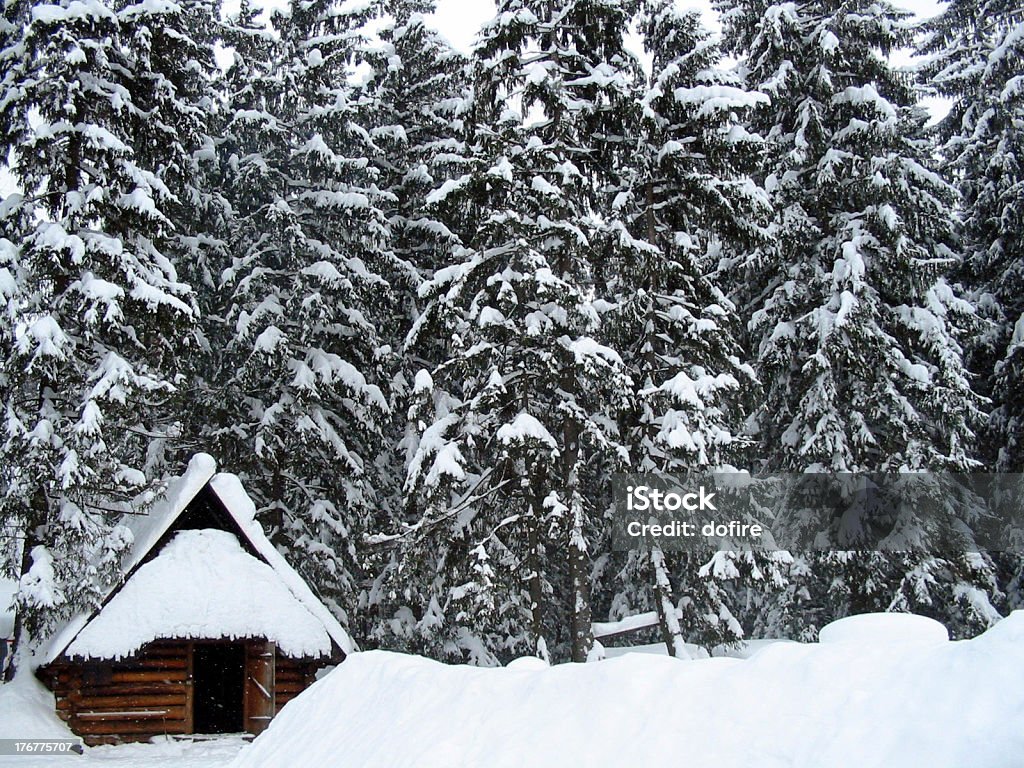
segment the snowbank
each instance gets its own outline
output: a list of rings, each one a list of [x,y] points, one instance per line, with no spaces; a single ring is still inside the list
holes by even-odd
[[[822,628],[819,634],[819,643],[911,643],[918,644],[943,643],[949,640],[948,630],[939,622],[924,616],[901,613],[877,613],[851,616],[836,621]]]
[[[0,685],[0,738],[64,739],[77,738],[56,715],[54,697],[36,678],[28,673],[16,675],[12,682]]]
[[[329,656],[332,643],[322,623],[299,602],[272,567],[245,552],[234,534],[218,530],[182,530],[150,561],[142,565],[94,619],[78,635],[67,649],[67,655],[88,658],[121,658],[134,654],[145,644],[159,638],[227,638],[262,637],[276,641],[283,654],[298,657]]]
[[[778,644],[790,644],[796,641],[784,639],[755,639],[742,641],[736,644],[714,646],[710,653],[702,646],[695,644],[685,643],[685,648],[689,655],[690,659],[700,660],[712,657],[747,659],[768,647]],[[658,642],[649,644],[604,648],[606,658],[617,658],[627,654],[640,653],[655,655],[668,656],[668,651],[665,642]]]
[[[284,768],[297,765],[356,765],[366,768],[478,766],[624,766],[680,764],[698,768],[834,768],[974,766],[984,768],[1019,766],[1024,744],[1024,613],[1018,611],[975,640],[954,642],[775,644],[746,660],[715,658],[691,662],[638,653],[587,665],[490,669],[444,665],[417,657],[381,652],[356,653],[283,709],[264,734],[239,755],[232,768]]]

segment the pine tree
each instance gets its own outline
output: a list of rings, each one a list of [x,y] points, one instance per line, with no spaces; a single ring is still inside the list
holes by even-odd
[[[280,75],[281,56],[277,39],[257,9],[248,0],[242,2],[237,15],[222,19],[221,38],[232,57],[227,69],[214,81],[218,104],[212,115],[214,138],[200,165],[206,182],[205,197],[195,213],[204,216],[212,246],[202,250],[190,265],[192,280],[202,312],[202,348],[192,361],[192,397],[195,405],[181,443],[216,456],[221,465],[246,474],[252,449],[241,436],[245,425],[251,420],[244,383],[239,380],[230,348],[236,332],[229,314],[233,305],[232,289],[223,280],[233,265],[232,256],[249,248],[265,234],[257,231],[259,219],[283,187],[288,144],[286,127],[276,116],[284,80]]]
[[[383,520],[389,525],[403,517],[402,490],[403,473],[393,471],[403,463],[406,438],[413,439],[407,417],[413,395],[412,386],[418,370],[439,364],[444,357],[443,340],[423,339],[421,344],[405,350],[404,341],[424,309],[418,290],[438,267],[448,264],[459,245],[459,213],[428,204],[429,195],[436,189],[459,178],[464,170],[466,151],[464,113],[469,97],[466,59],[428,25],[427,15],[435,9],[432,0],[390,0],[382,6],[387,21],[360,56],[362,65],[370,69],[360,85],[357,98],[360,118],[380,151],[369,159],[376,169],[393,257],[392,270],[384,275],[393,296],[389,321],[381,328],[382,342],[395,351],[386,372],[390,385],[391,420],[386,426],[384,450],[380,453],[377,492]]]
[[[911,42],[907,15],[884,3],[840,4],[816,1],[795,3],[724,2],[725,38],[733,53],[742,54],[750,83],[773,99],[753,124],[771,143],[765,178],[776,208],[775,248],[761,249],[746,276],[751,333],[766,398],[755,422],[770,470],[798,472],[873,472],[962,471],[972,468],[973,432],[983,415],[963,362],[960,343],[973,319],[973,309],[942,277],[959,265],[953,234],[955,191],[935,173],[913,84],[881,58]],[[921,555],[901,559],[866,552],[854,557],[839,552],[818,557],[811,578],[833,611],[895,609],[909,593],[919,609],[953,613],[958,585],[980,581],[971,563]],[[925,531],[928,526],[903,499],[893,499],[901,523]],[[953,503],[946,510],[948,529],[965,510]],[[922,567],[943,578],[913,580]],[[960,499],[960,490],[950,487],[946,497]]]
[[[1024,241],[1024,142],[1021,126],[1024,121],[1024,93],[1020,72],[1024,51],[1024,16],[1015,4],[1000,2],[957,2],[950,3],[941,15],[925,24],[926,36],[921,49],[930,58],[924,73],[936,92],[953,100],[950,111],[937,128],[949,174],[955,179],[961,195],[965,260],[963,276],[978,295],[978,302],[990,322],[987,332],[980,334],[971,348],[971,363],[983,392],[993,399],[993,407],[979,455],[997,471],[1018,472],[1024,464],[1024,424],[1020,386],[1024,371],[1024,303],[1021,299],[1024,277],[1021,254]],[[1019,608],[1024,566],[1015,546],[996,556],[1006,608]],[[1021,531],[1007,530],[1007,542]],[[1007,519],[1016,517],[1014,508]]]
[[[383,7],[390,22],[377,33],[381,39],[362,54],[361,60],[371,68],[360,88],[359,109],[380,152],[370,159],[378,166],[378,185],[387,196],[386,210],[395,262],[400,271],[390,281],[394,290],[403,293],[396,325],[389,329],[395,345],[401,344],[421,310],[417,289],[438,267],[446,265],[458,238],[454,226],[458,217],[428,204],[427,199],[434,190],[461,176],[466,157],[464,111],[468,102],[467,61],[440,34],[430,28],[426,16],[434,10],[433,0],[389,0]]]
[[[972,352],[973,364],[985,392],[995,399],[983,458],[1004,471],[1019,471],[1022,466],[1022,403],[1019,392],[1024,363],[1020,344],[1024,338],[1022,290],[1024,278],[1021,255],[1024,238],[1024,145],[1020,127],[1024,114],[1024,91],[1020,78],[1021,61],[1024,56],[1024,15],[1015,3],[955,1],[942,14],[925,25],[927,35],[921,51],[931,56],[924,73],[936,93],[953,99],[950,111],[938,127],[944,157],[961,193],[966,279],[981,293],[980,302],[994,320],[991,331],[982,335]]]
[[[470,206],[458,262],[438,271],[423,291],[431,299],[411,341],[430,333],[448,340],[447,360],[430,372],[430,397],[413,414],[434,416],[422,422],[407,481],[410,500],[432,498],[411,536],[431,533],[446,572],[465,574],[487,567],[487,582],[444,583],[418,599],[436,608],[430,630],[464,653],[498,640],[491,653],[527,652],[586,660],[592,645],[590,610],[590,547],[602,531],[603,506],[592,490],[607,487],[607,472],[622,461],[614,414],[630,396],[620,355],[597,340],[601,320],[593,300],[601,225],[593,216],[613,144],[622,142],[622,112],[632,96],[637,65],[621,44],[632,8],[624,4],[589,2],[514,2],[501,3],[496,18],[485,27],[474,56],[473,161],[467,172],[430,195],[435,204]],[[411,616],[424,628],[426,607],[411,606]],[[469,597],[494,609],[461,610]],[[397,570],[415,565],[399,554]],[[527,626],[525,634],[504,627]]]
[[[358,605],[363,576],[358,544],[376,510],[376,458],[390,407],[382,387],[385,350],[379,340],[391,312],[389,288],[381,273],[391,268],[384,200],[370,158],[380,150],[360,123],[350,73],[368,14],[326,1],[294,4],[288,15],[275,15],[277,44],[255,36],[235,64],[229,133],[230,202],[233,212],[230,265],[221,275],[222,287],[232,298],[225,318],[232,332],[224,359],[220,383],[235,400],[217,435],[230,464],[246,476],[266,523],[306,576],[346,616],[345,606]]]
[[[182,360],[194,342],[197,312],[193,291],[178,275],[183,246],[194,233],[189,227],[187,191],[193,178],[192,154],[201,142],[207,105],[205,80],[214,65],[210,39],[188,33],[208,28],[210,7],[196,3],[179,13],[158,13],[150,7],[71,3],[31,6],[14,2],[5,6],[1,124],[5,150],[22,191],[6,198],[0,208],[4,229],[0,259],[0,288],[6,313],[2,329],[4,428],[1,452],[6,481],[0,518],[16,522],[25,535],[19,610],[20,627],[38,637],[63,615],[90,605],[102,583],[113,578],[130,537],[112,522],[148,482],[159,478],[161,445],[178,431],[177,398]]]
[[[639,25],[652,65],[650,83],[635,108],[637,146],[618,161],[622,182],[605,217],[615,235],[615,310],[608,313],[610,333],[625,356],[635,386],[634,411],[625,417],[632,472],[690,476],[725,469],[741,458],[741,435],[756,385],[753,369],[745,362],[734,332],[739,322],[734,305],[707,276],[714,256],[736,255],[764,240],[769,211],[767,196],[749,178],[763,141],[745,130],[740,118],[767,98],[744,89],[737,78],[719,68],[720,54],[696,12],[682,13],[669,1],[645,2]],[[622,570],[625,592],[636,592],[635,577],[653,584],[654,600],[671,653],[681,653],[683,628],[675,620],[674,592],[687,593],[684,623],[687,639],[713,645],[739,639],[738,625],[725,603],[725,590],[713,583],[702,583],[703,576],[738,575],[736,568],[702,568],[696,554],[667,555],[656,548],[649,553],[632,553]],[[612,600],[616,611],[645,609],[641,595],[620,594]]]

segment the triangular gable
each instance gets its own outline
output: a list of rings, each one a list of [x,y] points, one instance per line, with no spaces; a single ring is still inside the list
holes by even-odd
[[[42,662],[48,664],[59,658],[88,624],[96,617],[142,565],[156,555],[184,522],[184,527],[195,527],[187,518],[192,504],[201,494],[210,493],[216,503],[218,523],[217,527],[234,533],[242,547],[250,554],[270,567],[300,604],[322,624],[325,631],[343,656],[354,651],[354,645],[346,632],[301,576],[293,569],[271,543],[255,517],[256,509],[237,476],[225,473],[217,474],[215,460],[207,454],[198,454],[192,458],[184,474],[171,482],[160,500],[155,503],[149,514],[130,518],[126,524],[132,531],[135,540],[124,564],[125,577],[116,585],[110,588],[96,609],[73,618],[50,640]]]

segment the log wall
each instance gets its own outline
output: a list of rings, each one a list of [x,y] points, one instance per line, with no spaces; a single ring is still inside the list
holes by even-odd
[[[317,667],[314,663],[299,661],[278,655],[275,661],[275,711],[279,713],[283,706],[314,682]]]
[[[89,745],[147,741],[155,736],[193,733],[191,665],[193,643],[183,641],[160,641],[151,644],[134,658],[117,662],[95,663],[56,662],[39,673],[55,695],[58,715]],[[278,656],[275,660],[274,674],[275,682],[274,695],[275,713],[315,680],[316,663]]]
[[[118,662],[53,665],[48,672],[48,682],[55,695],[58,715],[89,745],[147,740],[154,736],[190,733],[192,729],[191,715],[190,644],[182,642],[161,642],[152,644],[136,657]]]

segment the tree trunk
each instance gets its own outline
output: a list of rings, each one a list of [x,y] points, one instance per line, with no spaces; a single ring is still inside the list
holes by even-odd
[[[541,573],[541,546],[539,528],[543,513],[543,506],[538,496],[531,492],[529,503],[531,514],[527,522],[528,549],[527,554],[527,581],[531,604],[531,629],[533,643],[536,653],[547,660],[547,650],[543,635],[544,625],[544,607],[543,584]]]
[[[659,626],[663,640],[666,644],[669,655],[677,658],[686,659],[691,658],[685,646],[675,606],[672,601],[672,589],[662,550],[653,544],[650,553],[650,560],[654,583],[655,601],[659,622]]]
[[[41,485],[34,495],[29,513],[30,517],[24,528],[24,541],[21,555],[19,573],[19,581],[27,574],[32,564],[32,551],[35,546],[41,543],[38,533],[38,527],[44,524],[47,518],[47,503],[45,489]],[[15,612],[12,645],[4,674],[4,680],[9,682],[15,678],[19,651],[28,640],[24,612],[20,605]]]
[[[582,513],[579,507],[578,499],[572,499],[570,513],[573,517],[569,545],[569,570],[572,583],[571,638],[571,658],[573,662],[586,662],[594,645],[590,597],[590,579],[588,550],[584,535]]]

